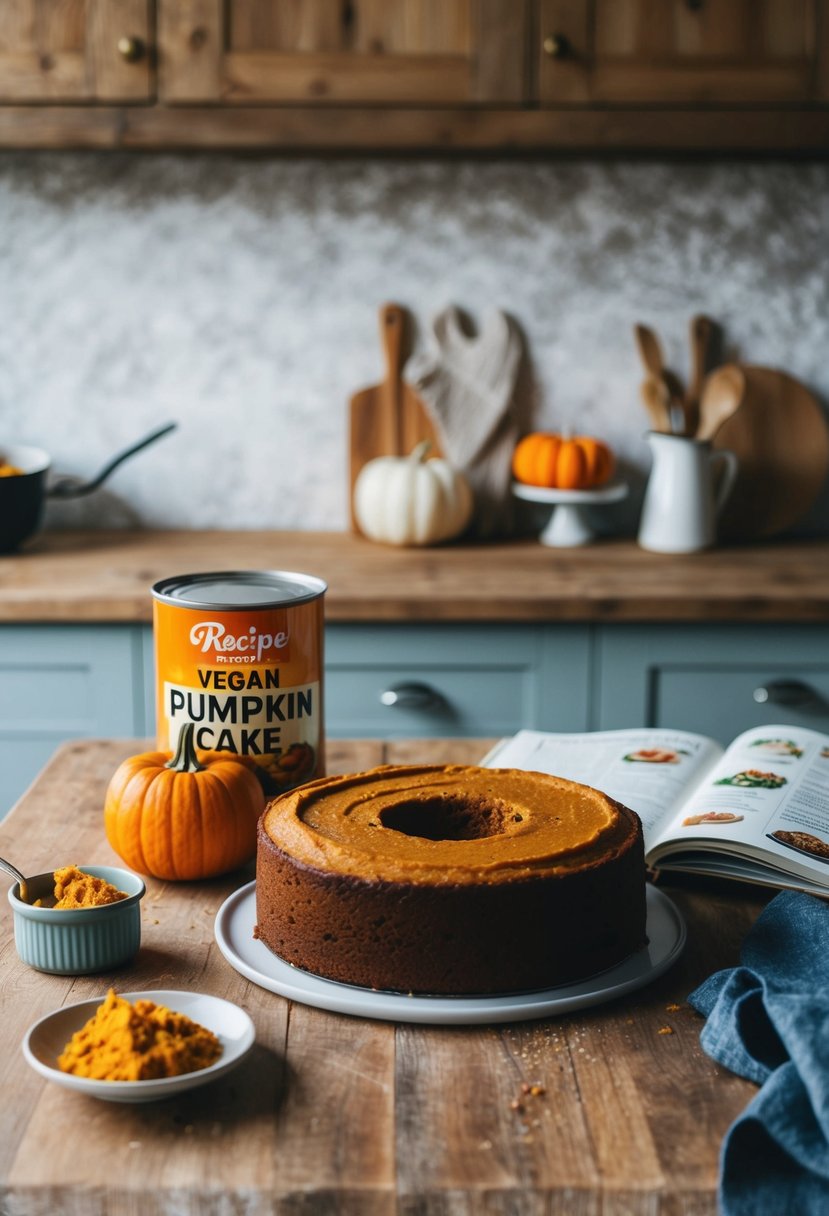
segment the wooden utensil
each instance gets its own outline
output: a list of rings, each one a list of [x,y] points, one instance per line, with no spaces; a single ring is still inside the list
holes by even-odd
[[[699,407],[709,354],[709,349],[714,328],[713,322],[705,315],[696,315],[690,322],[691,368],[690,378],[685,397],[686,433],[693,435],[697,430],[699,419]]]
[[[738,365],[726,365],[717,369],[706,378],[703,385],[699,407],[699,422],[695,436],[700,440],[711,441],[723,425],[739,408],[745,391],[745,378]]]
[[[407,455],[421,440],[428,439],[432,442],[432,455],[441,455],[437,433],[424,405],[414,389],[402,379],[402,370],[408,353],[405,347],[407,314],[404,308],[394,303],[382,305],[379,313],[381,341],[385,353],[386,375],[382,383],[360,391],[351,398],[349,427],[350,435],[350,514],[352,530],[359,531],[353,508],[353,492],[357,477],[364,464],[377,457],[391,455],[398,456]]]
[[[668,430],[680,433],[687,433],[684,408],[684,395],[681,384],[673,373],[665,367],[661,346],[655,332],[647,326],[638,323],[634,328],[635,338],[641,359],[651,378],[664,384],[668,395]]]
[[[823,410],[805,385],[783,372],[758,366],[739,365],[745,380],[745,391],[739,409],[721,425],[714,441],[714,448],[728,448],[735,452],[740,462],[736,484],[723,510],[719,531],[724,538],[745,540],[771,536],[789,529],[808,512],[817,498],[829,472],[829,428]]]
[[[670,395],[663,379],[650,376],[641,383],[641,396],[651,423],[651,430],[668,433],[672,432],[670,405]]]

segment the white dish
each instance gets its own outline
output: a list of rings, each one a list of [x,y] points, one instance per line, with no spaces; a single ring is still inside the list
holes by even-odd
[[[551,547],[573,547],[588,543],[594,538],[595,533],[590,516],[586,508],[615,503],[628,495],[629,485],[623,481],[614,481],[607,485],[586,490],[567,490],[532,486],[512,482],[512,492],[519,499],[551,507],[550,519],[538,538],[541,543]]]
[[[667,895],[649,885],[647,889],[647,923],[648,945],[615,967],[589,979],[555,989],[504,996],[454,998],[413,996],[354,987],[316,977],[281,960],[252,935],[256,919],[254,881],[234,892],[219,909],[215,925],[216,940],[225,958],[236,971],[262,988],[298,1002],[335,1012],[383,1020],[437,1024],[474,1024],[526,1020],[565,1013],[609,1001],[648,984],[668,969],[680,956],[686,940],[685,920]]]
[[[515,496],[524,500],[546,505],[577,504],[595,505],[620,501],[627,496],[629,489],[628,482],[617,480],[602,486],[581,490],[571,490],[534,486],[516,482],[512,482],[512,491]]]
[[[99,1081],[63,1072],[56,1067],[57,1058],[72,1035],[86,1023],[103,1000],[103,996],[59,1009],[43,1017],[30,1028],[22,1042],[23,1053],[28,1063],[46,1079],[86,1095],[114,1102],[139,1103],[165,1099],[213,1081],[237,1066],[252,1048],[255,1038],[254,1024],[248,1014],[234,1003],[207,994],[170,990],[152,990],[118,994],[129,1000],[148,999],[181,1013],[216,1034],[224,1048],[218,1062],[204,1069],[174,1077],[137,1081]]]

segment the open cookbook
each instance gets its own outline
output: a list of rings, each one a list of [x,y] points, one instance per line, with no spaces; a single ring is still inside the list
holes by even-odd
[[[799,889],[825,895],[829,892],[829,737],[804,728],[772,725],[741,733],[725,750],[713,740],[697,734],[661,729],[622,730],[579,734],[556,734],[525,730],[497,744],[481,762],[488,767],[512,767],[545,772],[596,787],[637,812],[643,824],[646,860],[650,867],[727,876],[769,885]]]

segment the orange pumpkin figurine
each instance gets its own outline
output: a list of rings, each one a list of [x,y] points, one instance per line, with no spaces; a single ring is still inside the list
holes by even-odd
[[[256,844],[256,826],[265,802],[262,787],[249,762],[226,752],[196,752],[193,740],[194,724],[189,722],[180,729],[175,755],[165,752],[147,752],[130,757],[121,764],[110,781],[105,803],[105,830],[110,845],[132,870],[166,880],[193,880],[214,876],[237,868],[254,856]]]
[[[611,449],[602,441],[590,436],[570,436],[552,433],[534,432],[520,440],[514,451],[512,469],[516,480],[524,484],[546,488],[573,490],[592,489],[605,484],[614,473],[615,463]]]

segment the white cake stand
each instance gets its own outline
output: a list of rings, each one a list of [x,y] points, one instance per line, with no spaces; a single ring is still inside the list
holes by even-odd
[[[574,547],[588,543],[594,539],[595,533],[584,508],[617,502],[625,498],[629,490],[628,482],[614,481],[600,488],[585,490],[570,490],[550,489],[513,482],[512,491],[517,498],[539,504],[548,505],[552,508],[549,522],[539,536],[540,543],[553,547]]]

